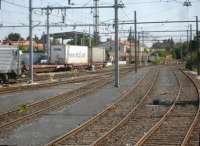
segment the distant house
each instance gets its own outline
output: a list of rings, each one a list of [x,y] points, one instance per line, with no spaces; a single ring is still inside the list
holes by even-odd
[[[135,43],[131,43],[127,40],[120,40],[119,43],[119,57],[121,61],[128,61],[129,59],[130,53],[131,55],[132,60],[134,60],[135,56]],[[103,46],[109,54],[111,58],[114,58],[115,56],[115,41],[113,40],[109,40],[101,44],[102,48]],[[144,48],[142,44],[139,48],[139,49],[138,53],[139,59],[142,59],[145,55],[146,57],[146,53],[144,52]]]
[[[130,42],[126,40],[120,40],[119,43],[119,56],[120,60],[125,61],[127,61],[129,57],[130,51]],[[101,44],[102,48],[103,46],[109,54],[110,56],[114,58],[115,54],[115,41],[111,40],[111,42],[109,39],[108,41]],[[131,53],[133,57],[134,54],[134,43],[131,44],[132,48]]]
[[[12,41],[4,40],[0,43],[3,45],[7,45],[16,46],[24,48],[24,51],[28,51],[29,45],[29,41],[26,40],[22,41]],[[36,51],[44,51],[44,48],[42,43],[37,43],[33,42],[33,47],[35,50]]]

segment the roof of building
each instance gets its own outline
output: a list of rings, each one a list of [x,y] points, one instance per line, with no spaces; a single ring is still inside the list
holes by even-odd
[[[56,33],[50,34],[51,37],[56,38],[68,39],[72,39],[77,36],[77,37],[85,35],[85,36],[89,36],[89,34],[87,33],[72,31],[70,32],[66,32]]]

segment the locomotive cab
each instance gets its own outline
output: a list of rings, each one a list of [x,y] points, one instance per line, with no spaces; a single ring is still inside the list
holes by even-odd
[[[9,46],[1,46],[0,49],[0,81],[3,83],[8,83],[10,81],[16,81],[16,80],[21,74],[21,51],[17,48]]]

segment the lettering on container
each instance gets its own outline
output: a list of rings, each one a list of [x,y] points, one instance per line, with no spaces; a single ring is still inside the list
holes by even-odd
[[[86,53],[80,52],[77,52],[73,53],[69,53],[69,57],[72,58],[82,58],[86,57]]]

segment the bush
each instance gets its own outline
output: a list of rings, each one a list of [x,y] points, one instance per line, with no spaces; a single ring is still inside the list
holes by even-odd
[[[187,69],[192,70],[193,69],[193,65],[192,61],[187,61],[186,64],[186,66],[185,66]]]
[[[198,58],[197,53],[193,52],[192,57],[192,61],[191,58],[190,54],[186,56],[185,61],[186,59],[186,68],[191,70],[197,66],[198,64]]]

